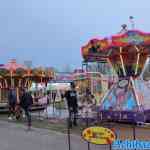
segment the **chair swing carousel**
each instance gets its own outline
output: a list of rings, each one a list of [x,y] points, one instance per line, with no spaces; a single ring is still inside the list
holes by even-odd
[[[145,65],[146,61],[150,54],[150,33],[144,33],[140,31],[136,30],[129,30],[125,32],[117,35],[112,36],[111,38],[107,38],[99,40],[100,39],[95,39],[91,40],[88,44],[82,47],[82,53],[84,60],[89,61],[93,60],[98,61],[105,59],[114,69],[118,76],[118,81],[112,85],[109,91],[105,95],[102,99],[100,105],[99,109],[101,120],[121,121],[132,122],[145,122],[150,120],[150,99],[146,96],[150,89],[147,88],[143,81],[141,77],[142,72]]]

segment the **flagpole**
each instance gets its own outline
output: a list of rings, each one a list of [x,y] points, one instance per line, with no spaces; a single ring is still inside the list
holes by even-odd
[[[132,16],[129,17],[129,18],[131,25],[132,30],[135,29],[134,17]]]
[[[10,73],[11,73],[11,88],[13,88],[12,83],[13,83],[12,80],[12,73],[13,75],[12,69]]]

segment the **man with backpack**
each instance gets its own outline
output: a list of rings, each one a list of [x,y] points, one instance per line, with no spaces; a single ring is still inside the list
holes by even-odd
[[[31,93],[26,90],[23,90],[22,93],[22,95],[20,99],[20,105],[23,109],[27,118],[28,124],[28,129],[32,128],[31,127],[31,112],[30,114],[32,103],[33,105],[33,99]]]

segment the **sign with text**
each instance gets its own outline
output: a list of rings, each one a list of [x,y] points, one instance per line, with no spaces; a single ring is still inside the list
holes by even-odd
[[[116,136],[114,132],[111,130],[107,128],[95,126],[94,127],[90,127],[85,129],[82,133],[82,137],[87,141],[93,144],[103,145],[107,144],[111,144],[116,140]]]

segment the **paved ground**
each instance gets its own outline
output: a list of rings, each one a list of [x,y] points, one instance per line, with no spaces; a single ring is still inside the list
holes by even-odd
[[[27,131],[27,127],[22,124],[14,123],[0,120],[0,150],[68,150],[68,146],[67,135],[62,133],[49,130],[48,129],[34,128],[30,131]],[[133,139],[133,129],[131,126],[125,125],[119,125],[119,123],[116,127],[115,125],[114,128],[117,134],[117,138],[122,140],[129,139]],[[71,150],[88,150],[88,146],[86,142],[78,135],[72,135],[71,138]],[[136,127],[136,139],[143,140],[150,140],[150,128],[144,128]],[[109,150],[109,146],[90,145],[91,150]]]
[[[60,133],[55,132],[44,129],[38,129],[34,128],[30,131],[27,131],[25,126],[20,124],[15,124],[10,122],[4,121],[0,121],[0,150],[68,150],[67,137],[67,135]],[[79,136],[74,135],[70,138],[72,138],[71,143],[71,150],[87,150],[87,143],[80,138]],[[92,145],[91,148],[91,150],[105,150],[109,149],[108,146],[98,146]]]

